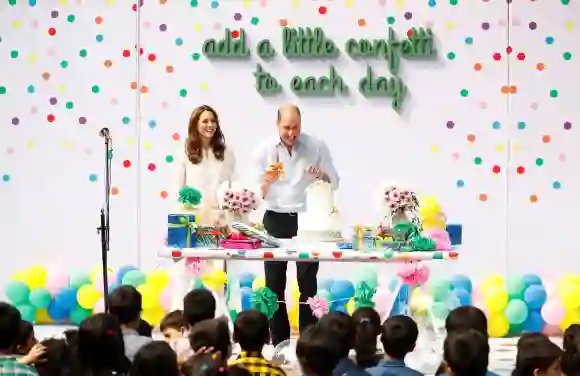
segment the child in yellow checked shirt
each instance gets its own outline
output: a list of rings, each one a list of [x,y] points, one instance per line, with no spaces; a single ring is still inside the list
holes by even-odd
[[[269,323],[268,318],[265,314],[256,310],[244,310],[238,315],[234,323],[233,340],[240,345],[242,352],[236,360],[229,362],[228,366],[238,366],[243,368],[250,372],[253,376],[285,376],[286,374],[278,364],[269,361],[264,358],[262,354],[263,346],[270,342],[270,338]]]

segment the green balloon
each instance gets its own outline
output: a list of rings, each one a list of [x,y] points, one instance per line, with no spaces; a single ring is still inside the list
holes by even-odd
[[[80,325],[87,317],[91,316],[92,312],[92,310],[83,309],[82,307],[78,306],[76,306],[76,307],[72,309],[70,313],[69,318],[72,323],[76,325]]]
[[[20,305],[26,304],[29,302],[30,290],[27,284],[21,281],[12,281],[8,283],[5,289],[5,293],[9,301],[15,306]]]
[[[529,312],[526,304],[523,300],[515,299],[509,302],[505,310],[505,315],[510,325],[519,325],[523,324],[526,320]]]
[[[511,324],[509,330],[509,335],[522,335],[520,334],[524,331],[523,330],[524,325],[522,324],[517,325]]]
[[[69,281],[69,285],[71,288],[78,289],[83,286],[92,283],[91,279],[89,274],[85,273],[75,273],[70,276]]]
[[[364,266],[358,270],[356,274],[355,281],[358,282],[365,282],[372,288],[376,288],[378,285],[378,278],[377,274],[373,268],[366,266]]]
[[[30,292],[29,301],[31,305],[37,309],[44,308],[48,308],[52,299],[50,291],[45,288],[35,288]]]
[[[432,311],[435,318],[440,320],[444,320],[450,312],[450,310],[446,303],[440,302],[434,302],[432,307]]]
[[[122,280],[122,284],[125,285],[130,285],[136,287],[140,286],[146,282],[146,274],[139,270],[131,270],[125,274]]]
[[[22,305],[15,306],[20,312],[22,319],[31,323],[35,323],[36,313],[36,308],[29,304],[22,304]]]
[[[430,284],[430,288],[433,300],[437,302],[444,301],[448,296],[452,289],[452,285],[450,281],[441,279],[435,281]]]
[[[523,280],[519,277],[509,277],[506,283],[506,290],[510,299],[521,299],[523,296],[526,286],[523,282]]]

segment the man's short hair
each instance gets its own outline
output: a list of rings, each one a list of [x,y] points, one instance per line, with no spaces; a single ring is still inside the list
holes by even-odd
[[[135,287],[128,285],[123,285],[118,287],[111,293],[110,300],[110,313],[116,317],[121,325],[125,325],[137,322],[139,320],[142,309],[142,297]]]
[[[198,288],[189,292],[183,299],[184,315],[187,321],[191,327],[202,321],[215,318],[216,306],[216,302],[212,292],[204,288]]]

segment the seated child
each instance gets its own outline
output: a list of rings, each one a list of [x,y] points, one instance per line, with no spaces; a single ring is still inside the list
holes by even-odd
[[[445,321],[445,328],[448,335],[454,331],[472,329],[481,333],[484,337],[488,338],[487,319],[484,313],[478,308],[471,306],[463,306],[455,309],[450,312]],[[438,376],[444,376],[447,368],[443,361],[435,373]],[[492,372],[488,371],[487,376],[499,376]]]
[[[35,365],[36,370],[40,376],[69,376],[71,372],[71,364],[72,358],[71,349],[66,339],[60,339],[50,338],[42,341],[40,344],[44,347],[46,351],[44,355]]]
[[[231,354],[231,345],[229,328],[227,321],[220,319],[213,319],[202,321],[192,327],[189,337],[190,346],[194,354],[183,364],[182,373],[186,375],[191,375],[197,373],[205,368],[210,369],[217,369],[218,374],[222,374],[226,372],[227,362]]]
[[[341,350],[332,332],[323,329],[318,325],[312,325],[303,332],[298,339],[296,349],[296,355],[304,376],[332,376],[334,370],[338,364],[341,358],[340,354]]]
[[[538,336],[533,336],[518,342],[518,352],[516,358],[516,365],[511,376],[562,376],[562,371],[560,365],[561,358],[563,353],[560,348],[546,337],[542,338]]]
[[[368,368],[377,366],[381,358],[381,355],[377,353],[377,338],[381,333],[381,324],[379,315],[373,308],[367,307],[356,309],[352,316],[355,327],[355,338],[354,347],[356,354],[356,363],[361,368]]]
[[[334,311],[325,315],[320,319],[318,324],[321,329],[332,334],[338,343],[337,350],[339,350],[340,360],[332,375],[339,376],[345,375],[349,376],[362,375],[368,375],[363,369],[358,367],[353,360],[349,359],[349,353],[354,346],[355,336],[355,328],[353,318],[344,312]]]
[[[247,369],[253,376],[285,376],[285,373],[278,364],[272,363],[264,358],[262,352],[263,346],[270,342],[269,320],[265,314],[256,310],[246,310],[239,313],[234,323],[233,341],[239,344],[242,352],[236,360],[228,362],[230,366],[237,366]]]
[[[423,374],[406,366],[405,359],[406,355],[414,350],[418,336],[418,329],[417,325],[413,319],[404,315],[390,316],[384,323],[382,329],[381,340],[384,350],[384,359],[380,361],[376,367],[368,368],[367,372],[373,376],[422,376]]]
[[[486,376],[488,366],[490,349],[488,342],[488,338],[479,331],[471,329],[465,330],[457,330],[448,334],[444,342],[444,359],[446,366],[446,373],[451,376]]]
[[[137,329],[138,334],[141,336],[152,338],[153,327],[147,322],[142,319],[141,318],[138,326]]]
[[[19,332],[18,336],[14,345],[14,354],[23,356],[27,355],[38,342],[35,337],[34,328],[32,324],[28,321],[22,320],[19,328]]]
[[[180,310],[176,310],[167,314],[160,322],[160,329],[166,341],[178,356],[178,362],[183,363],[191,354],[188,337],[189,333],[189,325],[182,311]]]
[[[580,325],[576,324],[572,324],[565,332],[563,338],[563,345],[564,353],[562,357],[562,362],[561,366],[563,373],[567,376],[580,376]]]
[[[141,347],[136,354],[129,373],[129,376],[181,376],[177,360],[176,354],[169,346],[166,342],[160,341],[153,341]]]

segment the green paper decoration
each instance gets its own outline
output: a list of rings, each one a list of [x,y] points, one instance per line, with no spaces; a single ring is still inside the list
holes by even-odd
[[[278,299],[277,295],[273,291],[266,287],[264,287],[254,292],[251,298],[251,303],[253,308],[267,315],[270,320],[279,307]]]
[[[436,249],[436,244],[434,240],[429,238],[420,236],[416,236],[410,240],[410,244],[413,251],[431,251]]]
[[[354,300],[356,309],[363,308],[374,308],[375,305],[373,301],[374,294],[376,293],[376,290],[367,283],[363,281],[357,285],[357,287],[355,290]]]
[[[195,206],[199,205],[201,201],[202,195],[200,191],[194,188],[189,186],[184,186],[179,191],[179,196],[178,201],[184,205]]]

